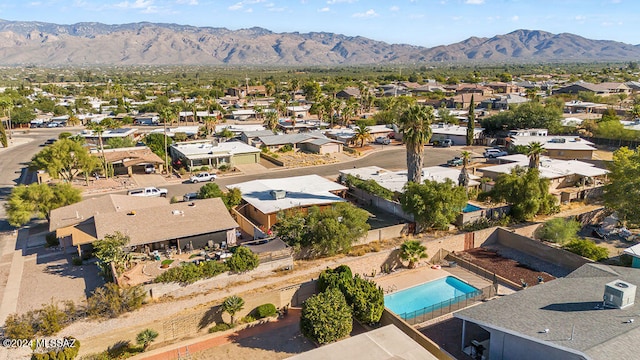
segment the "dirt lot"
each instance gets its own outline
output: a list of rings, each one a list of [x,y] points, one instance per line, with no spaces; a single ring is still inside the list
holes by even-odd
[[[534,285],[538,283],[538,276],[542,276],[545,282],[556,278],[548,273],[538,271],[517,262],[517,261],[503,257],[496,252],[483,248],[476,248],[461,253],[457,253],[457,255],[483,268],[495,273],[516,283],[523,281],[530,285]]]

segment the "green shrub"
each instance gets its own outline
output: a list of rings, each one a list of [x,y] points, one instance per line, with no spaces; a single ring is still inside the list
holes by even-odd
[[[241,247],[237,247],[231,258],[229,258],[226,262],[229,268],[233,272],[240,273],[254,269],[259,265],[259,259],[258,255],[254,254],[250,249],[244,246],[239,246]]]
[[[539,228],[535,232],[537,237],[542,240],[555,243],[561,244],[561,245],[577,238],[577,233],[581,228],[581,224],[577,221],[573,219],[566,220],[562,218],[554,218],[546,222]]]
[[[171,196],[170,203],[173,204],[177,203],[181,201],[181,197],[180,199],[178,196],[173,196],[172,198]]]
[[[278,152],[282,153],[289,152],[293,151],[293,145],[291,144],[284,144],[279,150],[278,148]]]
[[[215,261],[207,261],[200,264],[202,274],[203,278],[209,278],[214,277],[229,270],[229,268],[226,263]]]
[[[230,170],[230,166],[226,164],[223,164],[219,166],[218,169],[223,172]]]
[[[250,323],[256,321],[256,318],[251,315],[244,316],[241,320],[242,323]]]
[[[341,339],[349,335],[352,329],[352,314],[351,309],[347,303],[343,294],[337,289],[331,288],[324,292],[312,296],[303,303],[300,321],[301,332],[308,338],[322,345],[328,343]]]
[[[357,273],[353,280],[352,286],[346,289],[347,290],[344,294],[347,301],[352,307],[354,316],[359,322],[367,324],[374,324],[378,323],[384,310],[384,291],[375,282],[361,278]]]
[[[269,303],[258,306],[254,311],[256,318],[261,319],[267,317],[271,317],[276,315],[277,311],[277,310],[274,304]]]
[[[185,168],[180,168],[178,171],[179,175],[183,176],[186,175],[187,171]]]
[[[321,292],[323,292],[329,288],[336,288],[341,290],[349,286],[353,279],[352,270],[346,265],[341,265],[333,269],[327,269],[322,271],[319,276],[317,284],[318,290]]]
[[[586,239],[573,239],[562,248],[579,255],[590,259],[596,261],[606,260],[609,256],[607,248],[596,245],[593,241]]]
[[[166,271],[154,279],[154,282],[159,283],[169,283],[174,282],[182,284],[191,284],[199,280],[216,276],[228,270],[228,266],[226,264],[215,261],[205,261],[197,265],[191,262],[183,263],[178,267],[171,268]]]
[[[375,180],[371,179],[367,180],[363,180],[351,175],[347,175],[345,182],[348,187],[352,187],[360,189],[367,192],[371,194],[388,200],[392,200],[394,196],[394,193],[386,188],[378,184]]]
[[[72,264],[75,266],[79,266],[83,265],[83,259],[81,257],[75,256],[73,257],[72,258]]]
[[[10,314],[5,321],[4,330],[6,338],[17,339],[23,339],[32,338],[37,335],[50,336],[54,335],[76,318],[75,317],[77,312],[74,302],[70,301],[65,303],[65,307],[61,308],[55,301],[44,305],[41,309],[31,310],[23,314]]]
[[[57,246],[60,244],[55,232],[51,232],[47,234],[45,238],[46,242],[46,247],[50,247]]]
[[[211,333],[228,330],[233,328],[235,326],[232,324],[227,323],[221,322],[223,323],[219,323],[209,329],[209,333]]]

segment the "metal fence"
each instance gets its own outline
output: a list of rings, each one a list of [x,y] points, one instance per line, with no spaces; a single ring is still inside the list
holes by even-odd
[[[396,314],[412,326],[441,316],[467,307],[475,303],[495,296],[495,286],[488,286],[486,287],[471,293],[461,295],[456,297],[427,307],[411,312]]]
[[[459,266],[484,278],[494,283],[495,284],[500,283],[500,284],[520,290],[522,289],[522,285],[505,278],[494,273],[457,256],[451,253],[450,253],[445,256],[445,259],[456,264],[456,266]]]

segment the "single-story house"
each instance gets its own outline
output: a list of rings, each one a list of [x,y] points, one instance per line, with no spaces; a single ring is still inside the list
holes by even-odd
[[[239,141],[231,141],[218,143],[210,140],[203,140],[199,141],[186,142],[170,145],[169,153],[174,163],[179,162],[186,165],[190,168],[205,166],[216,168],[224,165],[232,166],[242,164],[252,164],[259,163],[260,159],[260,149],[249,145]]]
[[[172,128],[166,128],[166,136],[173,138],[177,133],[184,133],[187,137],[192,139],[198,136],[199,130],[199,126],[180,126]],[[158,133],[162,134],[165,130],[163,129],[155,129],[150,131],[150,133]]]
[[[349,127],[329,129],[323,133],[328,137],[337,140],[344,143],[348,143],[351,142],[356,133],[355,126]],[[394,134],[394,129],[386,126],[387,125],[373,125],[371,126],[366,126],[373,140],[377,137],[389,137],[393,132]]]
[[[361,96],[359,88],[355,87],[348,87],[336,93],[335,97],[341,99],[352,99],[350,98],[360,99]]]
[[[640,243],[625,249],[624,253],[631,256],[632,258],[632,265],[630,265],[634,268],[639,268],[640,270]]]
[[[492,110],[508,110],[511,106],[515,105],[519,105],[531,101],[527,98],[516,94],[508,94],[496,96],[486,99],[481,102],[481,107],[485,108],[489,108],[490,105]]]
[[[580,113],[600,113],[608,108],[608,105],[604,104],[600,104],[591,102],[585,102],[577,100],[573,100],[568,102],[565,102],[564,107],[564,112],[569,114]]]
[[[590,141],[574,136],[516,136],[510,135],[506,142],[510,147],[525,146],[538,141],[546,151],[544,154],[552,158],[570,160],[570,159],[585,160],[591,160],[596,149]]]
[[[341,170],[339,172],[341,181],[345,179],[347,174],[363,180],[373,180],[381,186],[395,193],[401,193],[407,182],[408,177],[407,170],[395,171],[391,171],[375,166],[365,167]],[[422,180],[436,181],[442,183],[449,179],[457,186],[461,170],[456,168],[439,166],[427,167],[422,169]],[[473,174],[471,169],[469,172],[469,183],[468,187],[476,187],[480,185],[480,177]]]
[[[129,138],[135,141],[138,137],[138,128],[118,128],[116,129],[108,129],[102,132],[101,136],[104,142],[111,138]],[[79,135],[85,138],[86,142],[96,145],[99,143],[100,134],[91,130],[82,130]]]
[[[580,92],[592,92],[600,96],[608,96],[612,94],[616,94],[620,93],[629,94],[631,93],[631,88],[624,83],[610,82],[600,83],[596,84],[580,81],[575,83],[562,87],[553,91],[553,94],[576,94]]]
[[[255,131],[259,131],[266,130],[264,126],[260,124],[221,124],[215,126],[215,133],[219,133],[225,130],[228,130],[239,136],[243,132]]]
[[[266,96],[266,87],[263,85],[258,85],[254,86],[246,86],[227,88],[226,94],[233,97],[244,98],[248,96]]]
[[[260,142],[259,137],[264,136],[271,136],[275,135],[273,131],[269,130],[258,130],[256,131],[245,131],[241,132],[240,136],[240,140],[252,146],[260,147],[261,143]]]
[[[466,139],[467,127],[463,126],[444,124],[440,123],[431,125],[432,134],[431,141],[440,141],[446,139],[452,140],[453,145],[466,145]],[[475,143],[479,142],[483,137],[484,129],[480,127],[474,127],[474,133],[473,138]]]
[[[161,171],[165,161],[145,146],[140,147],[136,147],[109,149],[104,149],[104,155],[106,162],[113,165],[114,173],[116,175],[131,175],[135,173],[145,174],[145,170],[148,165],[152,165]],[[96,150],[92,150],[91,154],[95,156],[101,157],[103,152]]]
[[[75,246],[80,253],[82,247],[113,233],[119,232],[130,237],[128,246],[141,250],[145,247],[151,250],[175,247],[181,249],[187,246],[200,248],[212,243],[234,245],[236,240],[236,229],[238,225],[233,219],[220,198],[205,199],[194,202],[183,202],[172,204],[165,198],[145,198],[122,195],[107,195],[107,196],[89,199],[51,211],[49,229],[55,231],[63,246]]]
[[[233,110],[231,113],[234,120],[247,120],[252,117],[256,117],[256,113],[255,110],[251,109],[241,109],[237,110]]]
[[[266,229],[271,228],[277,221],[277,213],[284,210],[295,209],[303,211],[312,206],[324,207],[339,202],[346,201],[341,197],[348,189],[344,186],[317,175],[308,175],[285,178],[255,180],[236,184],[228,185],[229,189],[238,188],[242,194],[243,204],[237,207],[239,213]]]
[[[640,324],[634,320],[640,310],[640,299],[636,287],[640,282],[640,269],[589,263],[580,267],[564,278],[560,278],[508,295],[455,312],[454,317],[462,320],[462,349],[482,345],[484,358],[495,360],[511,359],[530,360],[544,359],[549,360],[587,360],[638,359],[637,340],[640,336]]]
[[[549,192],[557,197],[563,202],[578,199],[583,199],[593,193],[601,191],[609,171],[597,167],[592,164],[576,160],[566,160],[552,159],[542,155],[539,169],[541,177],[550,180]],[[526,168],[529,164],[529,160],[527,156],[522,154],[516,154],[497,158],[501,164],[477,169],[483,173],[483,176],[495,180],[502,174],[508,174],[517,166]]]
[[[302,151],[313,153],[324,154],[342,152],[343,144],[339,141],[327,138],[323,135],[318,133],[297,133],[295,134],[286,134],[259,136],[257,141],[255,141],[255,145],[260,147],[265,146],[271,151],[276,151],[288,144],[292,145],[294,149],[298,149]]]
[[[310,105],[305,105],[301,106],[290,106],[286,107],[287,113],[290,117],[291,116],[298,118],[305,118],[309,116],[309,111],[311,107]]]
[[[146,114],[141,114],[134,117],[134,124],[137,125],[154,125],[158,124],[159,120],[160,119],[158,114],[156,113],[144,113]]]

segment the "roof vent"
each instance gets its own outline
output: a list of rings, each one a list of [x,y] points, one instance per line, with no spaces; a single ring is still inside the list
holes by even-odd
[[[273,199],[276,200],[284,199],[286,196],[286,191],[284,190],[271,190],[270,193]]]
[[[179,210],[172,210],[172,214],[175,215],[183,215],[184,213],[183,211]]]
[[[620,280],[616,280],[606,284],[603,298],[605,307],[611,307],[621,309],[625,308],[634,304],[636,293],[636,286],[627,282]]]

